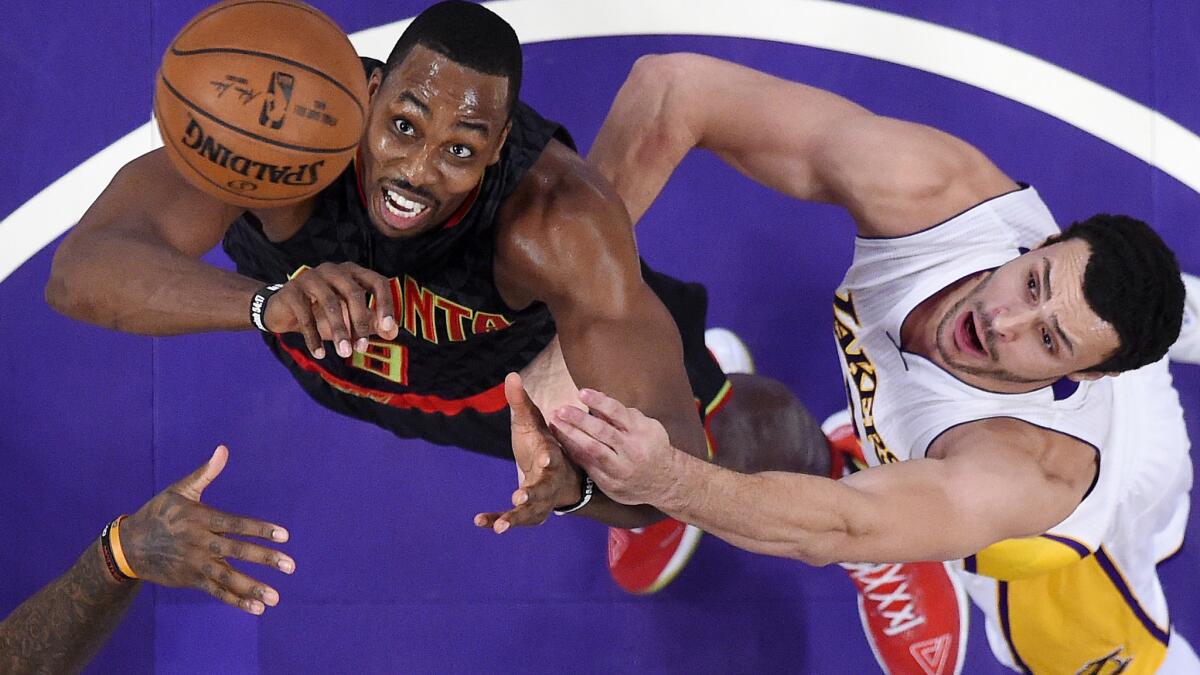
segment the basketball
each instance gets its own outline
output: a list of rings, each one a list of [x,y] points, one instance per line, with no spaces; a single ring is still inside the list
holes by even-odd
[[[301,2],[272,0],[230,0],[211,6],[189,21],[166,49],[157,78],[153,108],[166,151],[176,169],[193,185],[221,200],[238,206],[265,208],[290,205],[319,192],[343,171],[356,151],[365,124],[367,99],[365,71],[351,43],[338,25],[315,8]]]

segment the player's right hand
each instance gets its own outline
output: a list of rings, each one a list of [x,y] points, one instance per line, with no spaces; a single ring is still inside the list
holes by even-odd
[[[227,514],[200,503],[201,494],[222,471],[228,458],[228,449],[219,445],[209,460],[189,475],[161,492],[121,523],[119,531],[120,542],[129,566],[138,577],[148,582],[171,587],[193,587],[204,591],[224,602],[255,615],[262,614],[267,606],[276,606],[280,596],[275,589],[236,570],[226,560],[234,558],[267,566],[291,574],[295,569],[295,560],[281,552],[258,544],[231,538],[227,535],[254,537],[278,543],[286,542],[290,535],[283,527],[259,520]]]
[[[325,358],[324,341],[332,342],[339,357],[350,357],[353,351],[365,352],[370,335],[379,335],[387,340],[395,338],[398,331],[389,281],[380,274],[351,262],[337,263],[325,262],[294,277],[269,299],[263,317],[267,329],[276,333],[298,332],[303,335],[308,349],[314,358]],[[367,293],[372,293],[375,301],[373,310],[368,303]]]

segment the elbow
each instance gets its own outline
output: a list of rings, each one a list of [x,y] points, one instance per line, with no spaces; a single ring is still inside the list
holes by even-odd
[[[839,548],[830,541],[835,539],[837,535],[830,535],[819,541],[804,542],[794,546],[788,556],[813,567],[823,567],[834,563],[843,562],[842,557],[834,554]]]
[[[94,322],[92,298],[91,294],[94,290],[94,284],[89,283],[83,278],[84,272],[78,263],[80,258],[72,252],[72,240],[70,234],[67,239],[60,245],[53,258],[50,274],[43,291],[45,302],[55,311],[67,317],[79,320]]]
[[[687,74],[690,62],[698,55],[685,53],[672,53],[670,54],[650,54],[639,57],[634,64],[627,79],[627,84],[640,91],[659,90],[668,89]]]
[[[63,261],[62,246],[53,258],[50,276],[44,288],[44,298],[47,304],[58,313],[74,318],[78,318],[78,313],[82,302],[75,290],[77,285],[72,283],[72,275],[68,264]]]
[[[695,135],[689,128],[689,100],[697,67],[703,56],[687,53],[645,55],[638,58],[634,64],[623,88],[628,100],[636,101],[640,109],[652,112],[650,130],[654,140],[661,144],[685,143],[687,148],[695,144]]]

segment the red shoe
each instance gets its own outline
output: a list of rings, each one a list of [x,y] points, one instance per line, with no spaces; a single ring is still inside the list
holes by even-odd
[[[968,616],[966,595],[949,565],[938,561],[899,564],[841,564],[857,587],[859,612],[864,631],[877,661],[884,672],[893,675],[956,675],[961,672],[967,637]]]
[[[675,578],[693,554],[703,534],[702,530],[673,519],[667,519],[648,527],[631,530],[609,527],[608,557],[611,576],[622,589],[633,594],[649,594],[661,590]],[[705,331],[705,345],[725,373],[754,373],[753,359],[747,347],[734,332],[721,328],[712,328]]]
[[[862,452],[849,411],[844,409],[826,418],[821,426],[831,453],[831,470],[830,477],[836,480],[855,472],[867,468],[868,464]]]
[[[961,672],[966,643],[969,613],[966,594],[949,563],[918,562],[899,564],[841,564],[857,587],[859,613],[865,634],[881,670],[890,675],[957,675]],[[829,417],[822,425],[832,456],[832,477],[839,478],[867,467],[849,412],[844,410]]]
[[[659,591],[671,582],[686,564],[697,547],[703,532],[697,528],[673,519],[668,518],[649,526],[632,530],[609,527],[608,560],[610,573],[616,583],[627,592],[634,594],[649,594]]]

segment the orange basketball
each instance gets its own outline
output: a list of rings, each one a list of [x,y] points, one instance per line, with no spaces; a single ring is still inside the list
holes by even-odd
[[[166,50],[157,78],[154,110],[167,153],[176,169],[197,187],[226,202],[247,207],[272,207],[293,204],[322,190],[342,172],[355,153],[366,122],[366,78],[362,64],[345,34],[335,23],[319,11],[301,2],[274,0],[228,0],[209,7],[186,24]]]

